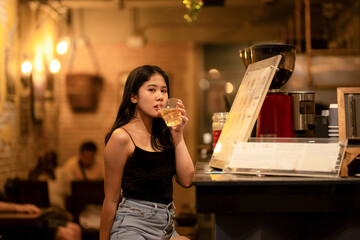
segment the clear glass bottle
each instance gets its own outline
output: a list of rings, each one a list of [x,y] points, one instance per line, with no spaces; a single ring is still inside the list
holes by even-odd
[[[216,143],[217,143],[220,136],[222,130],[226,121],[228,114],[228,112],[216,112],[218,113],[214,113],[212,117],[212,122],[213,140],[213,149],[215,149]]]

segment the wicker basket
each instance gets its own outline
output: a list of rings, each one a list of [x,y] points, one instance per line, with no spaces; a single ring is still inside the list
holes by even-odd
[[[98,103],[99,97],[101,91],[103,79],[99,75],[95,74],[77,73],[72,73],[67,75],[66,79],[68,100],[69,100],[70,105],[75,112],[92,112],[96,111]]]

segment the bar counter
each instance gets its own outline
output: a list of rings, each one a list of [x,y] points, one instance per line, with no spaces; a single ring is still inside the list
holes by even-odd
[[[198,213],[213,214],[214,218],[213,238],[221,240],[236,239],[360,239],[360,178],[350,177],[344,178],[286,177],[231,174],[212,171],[208,166],[208,162],[200,161],[196,164],[194,183],[196,190],[196,208]]]

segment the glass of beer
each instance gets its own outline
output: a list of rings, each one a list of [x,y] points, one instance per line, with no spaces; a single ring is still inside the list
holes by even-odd
[[[176,98],[172,98],[168,99],[165,105],[159,109],[166,124],[166,125],[170,127],[175,126],[181,123],[182,122],[181,113],[177,106],[178,99]]]

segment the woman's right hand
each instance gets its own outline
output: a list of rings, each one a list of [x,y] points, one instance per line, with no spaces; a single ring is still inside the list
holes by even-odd
[[[188,121],[187,114],[185,107],[182,101],[179,98],[177,105],[178,108],[181,113],[181,117],[182,121],[181,123],[175,126],[169,128],[172,134],[182,133],[184,129],[187,124]]]

